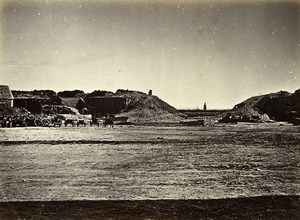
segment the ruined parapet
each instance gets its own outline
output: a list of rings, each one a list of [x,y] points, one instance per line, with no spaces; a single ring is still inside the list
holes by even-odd
[[[9,88],[9,86],[5,85],[0,85],[0,104],[2,105],[6,105],[12,107],[13,107],[13,103],[14,97],[12,93]]]
[[[106,97],[99,96],[101,97],[87,97],[85,100],[88,105],[93,108],[94,113],[98,113],[102,115],[111,114],[117,114],[119,113],[126,108],[126,98],[113,96]]]

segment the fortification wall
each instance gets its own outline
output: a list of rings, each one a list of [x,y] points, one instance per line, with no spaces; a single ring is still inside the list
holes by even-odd
[[[102,115],[111,114],[117,114],[121,112],[122,110],[126,108],[126,98],[120,97],[87,97],[85,100],[87,104],[91,107],[94,112]]]

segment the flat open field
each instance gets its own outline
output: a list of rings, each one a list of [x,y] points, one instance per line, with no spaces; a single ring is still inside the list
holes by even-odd
[[[31,201],[99,200],[159,200],[163,199],[180,200],[192,200],[232,198],[279,195],[300,195],[300,128],[295,126],[274,124],[242,125],[210,127],[180,127],[118,126],[114,128],[88,127],[36,128],[22,128],[0,129],[0,202]]]

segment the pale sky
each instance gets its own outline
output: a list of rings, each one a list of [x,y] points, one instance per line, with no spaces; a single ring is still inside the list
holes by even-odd
[[[236,104],[251,96],[284,90],[292,92],[300,88],[300,59],[299,55],[300,45],[300,24],[299,3],[286,3],[278,1],[274,3],[262,3],[268,1],[225,1],[187,1],[113,1],[49,1],[42,0],[38,1],[2,1],[1,22],[1,32],[2,54],[0,74],[0,84],[8,84],[11,89],[18,90],[51,89],[57,91],[79,89],[89,92],[96,90],[107,90],[115,92],[119,88],[147,92],[150,88],[155,95],[177,108],[201,108],[206,100],[208,108],[231,108]]]

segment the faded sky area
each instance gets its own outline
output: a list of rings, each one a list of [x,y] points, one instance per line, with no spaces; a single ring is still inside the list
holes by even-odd
[[[267,3],[256,1],[245,1],[241,4],[236,1],[182,1],[113,1],[31,1],[1,1],[1,30],[2,56],[0,74],[1,84],[6,84],[16,90],[51,89],[57,91],[79,89],[89,92],[97,89],[115,91],[120,88],[146,92],[152,88],[153,93],[177,108],[202,108],[205,100],[209,108],[231,108],[236,104],[251,96],[283,90],[291,92],[300,88],[299,52],[300,48],[300,28],[299,3],[282,1]]]

